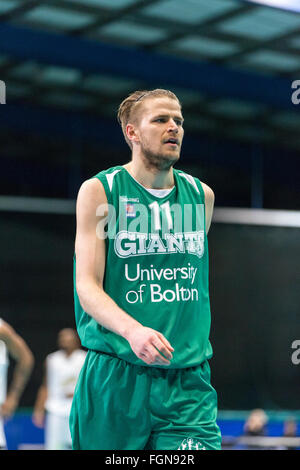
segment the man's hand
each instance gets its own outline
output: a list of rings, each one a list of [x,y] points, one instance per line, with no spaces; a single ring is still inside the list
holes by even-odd
[[[0,413],[4,418],[8,418],[12,416],[14,413],[18,405],[18,399],[12,395],[8,395],[4,403],[2,404]]]
[[[140,324],[129,332],[126,338],[136,356],[149,365],[170,365],[170,361],[172,357],[173,348],[164,336],[159,332],[150,328],[145,327]]]
[[[42,410],[38,410],[40,411],[35,411],[32,417],[32,420],[35,426],[39,428],[43,428],[45,423],[45,412]]]

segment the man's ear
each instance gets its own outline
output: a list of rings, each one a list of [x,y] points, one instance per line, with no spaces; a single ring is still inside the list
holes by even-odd
[[[135,126],[132,124],[128,123],[126,127],[126,134],[128,139],[133,143],[137,143],[139,142],[139,138],[137,133],[136,130]]]

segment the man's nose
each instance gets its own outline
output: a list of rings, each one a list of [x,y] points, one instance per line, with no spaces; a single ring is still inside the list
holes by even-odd
[[[178,130],[178,126],[174,120],[172,119],[171,118],[169,122],[168,129],[169,131],[173,131],[174,133],[174,130],[177,134]]]

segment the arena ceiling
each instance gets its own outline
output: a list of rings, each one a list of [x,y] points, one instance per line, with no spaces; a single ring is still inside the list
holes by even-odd
[[[0,79],[5,82],[7,90],[7,103],[13,105],[19,120],[26,119],[26,109],[33,107],[62,113],[67,110],[86,115],[96,123],[98,119],[115,119],[119,103],[128,94],[136,89],[168,87],[178,95],[183,105],[186,131],[224,136],[239,140],[264,141],[300,149],[300,107],[292,103],[292,82],[300,78],[300,8],[291,0],[289,10],[274,8],[251,1],[227,0],[0,0]],[[3,112],[1,122],[7,121]],[[276,0],[270,0],[268,4],[276,4]]]

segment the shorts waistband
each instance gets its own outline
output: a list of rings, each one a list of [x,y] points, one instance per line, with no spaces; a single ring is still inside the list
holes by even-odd
[[[163,366],[153,366],[145,364],[136,364],[118,356],[112,353],[96,350],[88,348],[87,350],[89,353],[89,351],[97,354],[106,356],[109,358],[115,359],[129,365],[130,366],[146,371],[175,371],[173,372],[187,371],[199,368],[199,367],[203,367],[207,362],[208,364],[208,360],[206,360],[200,363],[193,366],[185,367],[179,367],[175,368]]]

